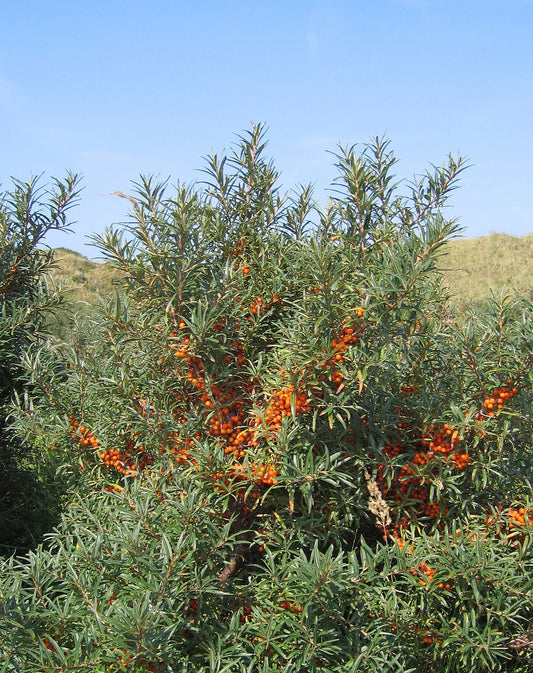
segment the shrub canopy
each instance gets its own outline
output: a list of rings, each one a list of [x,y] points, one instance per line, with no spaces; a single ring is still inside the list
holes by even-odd
[[[31,361],[30,368],[43,384],[20,411],[16,429],[63,453],[65,464],[78,467],[82,495],[68,504],[59,529],[27,557],[9,561],[9,580],[2,581],[7,670],[71,670],[90,665],[98,670],[207,671],[379,671],[527,670],[531,652],[528,627],[532,622],[531,398],[532,310],[528,301],[496,296],[474,315],[457,315],[443,288],[437,262],[443,245],[458,232],[458,222],[446,216],[446,205],[465,164],[455,157],[408,183],[394,181],[395,158],[386,139],[337,150],[338,177],[327,205],[321,208],[306,185],[283,195],[273,163],[265,157],[264,129],[258,125],[242,136],[229,155],[209,157],[201,185],[171,187],[146,176],[133,186],[129,221],[95,238],[96,247],[119,269],[122,288],[58,363]]]

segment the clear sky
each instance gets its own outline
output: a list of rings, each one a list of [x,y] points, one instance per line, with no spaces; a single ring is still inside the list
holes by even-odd
[[[533,210],[529,204],[533,181],[533,0],[83,0],[28,0],[3,2],[0,48],[0,125],[2,140],[0,180],[5,191],[11,176],[21,179],[44,172],[43,179],[63,176],[67,169],[83,174],[82,204],[71,213],[76,222],[73,235],[52,235],[47,242],[97,257],[86,237],[126,218],[128,202],[109,193],[117,190],[128,192],[140,174],[154,174],[186,182],[201,180],[202,156],[227,149],[252,122],[264,122],[268,125],[269,153],[282,173],[281,182],[287,189],[300,182],[315,182],[319,200],[335,175],[331,153],[338,144],[366,143],[371,137],[387,135],[398,158],[397,177],[411,178],[433,164],[441,164],[450,152],[468,157],[472,166],[463,175],[461,189],[453,195],[451,213],[459,218],[467,237],[502,232],[518,236],[533,232]]]

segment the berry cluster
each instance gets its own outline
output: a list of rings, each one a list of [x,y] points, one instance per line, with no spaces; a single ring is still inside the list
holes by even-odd
[[[124,445],[121,450],[115,449],[108,449],[99,453],[99,456],[106,466],[113,467],[116,471],[125,476],[135,476],[146,469],[146,467],[153,463],[153,457],[147,452],[143,446],[137,444],[134,436],[126,436],[124,440]]]
[[[6,294],[13,289],[18,272],[18,267],[15,265],[11,265],[9,273],[2,279],[2,283],[0,286],[0,293]]]
[[[252,606],[244,599],[240,608],[234,604],[233,609],[239,612],[239,620],[242,625],[252,619]]]
[[[421,573],[425,578],[419,577],[419,584],[425,585],[432,581],[437,568],[430,567],[424,562],[415,569],[411,569],[410,573],[416,576]]]
[[[192,435],[178,431],[171,434],[162,450],[171,454],[176,462],[198,465],[192,455],[195,442],[207,437],[216,439],[226,455],[234,459],[232,464],[211,474],[211,478],[220,485],[227,487],[234,481],[245,483],[248,487],[245,491],[239,491],[240,496],[258,498],[261,488],[275,485],[278,481],[278,471],[275,460],[253,463],[246,460],[249,450],[263,445],[267,451],[271,451],[285,419],[297,417],[311,411],[316,397],[320,395],[314,384],[306,389],[305,380],[310,379],[316,381],[316,371],[300,371],[300,386],[290,383],[265,395],[261,401],[257,402],[257,384],[243,372],[247,361],[240,336],[240,324],[222,318],[212,326],[223,335],[227,351],[223,361],[225,368],[223,380],[212,380],[201,356],[197,353],[185,320],[172,315],[174,328],[169,335],[170,349],[181,363],[173,373],[185,378],[191,388],[190,393],[177,392],[174,419],[185,428],[189,419],[204,418],[203,426]],[[338,369],[349,347],[357,342],[362,332],[362,327],[346,319],[331,342],[331,354],[319,367],[319,379],[326,377],[338,386],[342,383],[344,376]],[[268,303],[260,296],[253,301],[248,317],[261,315],[275,304],[284,304],[277,294]],[[360,307],[355,309],[356,319],[363,318],[364,310]],[[236,246],[235,255],[240,254],[243,246]],[[252,399],[255,395],[255,406]]]
[[[398,515],[402,512],[403,516],[396,522],[393,536],[399,541],[399,530],[406,527],[410,521],[417,521],[424,516],[438,521],[447,511],[442,504],[429,501],[430,489],[427,476],[438,473],[438,460],[451,463],[456,470],[465,470],[472,459],[465,446],[465,438],[447,422],[439,426],[429,425],[421,435],[417,436],[410,431],[407,422],[401,421],[397,428],[405,433],[406,441],[402,442],[397,440],[383,446],[383,454],[389,461],[388,466],[382,462],[378,467],[377,482],[383,495],[388,497],[392,512]],[[518,390],[508,379],[506,384],[493,389],[492,394],[484,399],[478,417],[478,421],[494,416],[495,411],[501,410],[505,403],[517,394]],[[393,469],[392,479],[388,473],[395,457],[405,456],[405,461]],[[407,395],[413,395],[419,389],[415,386],[403,385],[402,392]],[[406,410],[400,410],[406,417],[410,416]],[[413,455],[413,444],[416,450]]]
[[[292,384],[289,385],[283,389],[273,393],[264,414],[264,422],[271,432],[277,432],[281,426],[283,418],[299,415],[311,411],[311,402],[307,393],[302,390],[296,390]],[[261,424],[261,419],[257,419],[253,424],[257,426]]]
[[[441,642],[441,639],[433,632],[426,632],[422,634],[422,642],[427,645]]]
[[[517,394],[518,388],[512,385],[509,378],[504,385],[493,389],[491,395],[484,399],[480,415],[480,419],[484,416],[491,417],[495,415],[495,412],[501,410],[505,403]]]
[[[227,473],[227,479],[245,480],[254,483],[258,486],[271,486],[278,483],[277,479],[278,475],[277,468],[273,465],[269,465],[253,463],[246,465],[236,462],[229,469]],[[252,498],[258,498],[260,494],[259,491],[251,491]],[[216,479],[222,479],[224,475],[220,472],[216,474]]]
[[[178,397],[174,417],[185,425],[190,414],[197,416],[200,411],[205,417],[203,433],[219,441],[225,454],[232,456],[235,462],[225,474],[218,472],[214,475],[217,480],[232,478],[247,480],[260,486],[276,484],[278,475],[275,465],[266,463],[245,465],[244,459],[249,449],[258,446],[261,440],[273,440],[279,432],[283,419],[308,412],[311,408],[310,396],[302,389],[297,389],[292,384],[269,394],[263,411],[252,408],[251,395],[253,387],[252,381],[241,373],[246,360],[242,344],[237,336],[229,340],[229,353],[224,359],[226,378],[223,384],[209,382],[203,360],[190,352],[191,340],[185,329],[185,322],[181,320],[178,325],[182,333],[180,340],[176,332],[171,332],[171,347],[186,364],[185,377],[194,392],[185,399]],[[169,441],[169,450],[182,462],[192,459],[190,450],[194,444],[194,440],[202,438],[202,433],[196,433],[193,438],[180,439],[175,433]],[[215,329],[220,332],[228,326],[225,319],[215,325]],[[237,334],[240,326],[236,323],[233,327]],[[261,301],[256,306],[263,306]]]
[[[297,614],[301,613],[303,611],[303,607],[302,606],[297,604],[290,601],[285,600],[280,603],[280,607],[284,610],[291,611]]]
[[[533,513],[528,513],[528,510],[523,506],[517,509],[508,509],[507,515],[509,523],[509,528],[511,532],[517,530],[522,532],[526,526],[533,526]]]
[[[357,342],[361,334],[362,328],[357,329],[346,319],[337,338],[331,339],[331,347],[333,351],[333,355],[327,361],[322,364],[322,368],[331,370],[330,378],[332,382],[340,386],[344,379],[344,375],[338,370],[338,366],[344,361],[345,354],[349,347]],[[361,307],[355,308],[356,317],[359,319],[363,317],[365,310]]]
[[[268,311],[272,306],[276,304],[283,305],[283,301],[281,301],[278,295],[274,294],[271,300],[267,302],[260,296],[256,297],[252,302],[250,309],[251,315],[248,315],[248,320],[252,319],[252,315],[260,316]]]
[[[72,438],[76,440],[83,447],[97,448],[99,446],[99,442],[93,433],[89,431],[86,427],[75,420],[75,416],[71,414],[69,418]]]
[[[406,627],[407,633],[413,633],[417,635],[417,637],[421,637],[422,643],[425,645],[435,644],[438,643],[442,643],[442,639],[436,634],[434,630],[422,632],[422,627],[417,624],[410,623]],[[391,625],[392,632],[397,632],[399,629],[398,625],[395,620]],[[369,617],[373,619],[373,614],[369,612]]]
[[[278,481],[278,472],[275,460],[250,463],[245,459],[249,450],[263,444],[266,450],[271,451],[284,420],[306,414],[312,410],[315,398],[321,396],[315,385],[306,390],[305,379],[316,379],[316,371],[300,372],[300,386],[288,383],[264,396],[262,401],[257,403],[257,384],[243,372],[247,361],[240,335],[240,325],[223,318],[213,325],[216,332],[223,334],[226,353],[222,361],[224,365],[224,377],[222,381],[212,380],[202,358],[195,351],[193,340],[185,320],[169,312],[174,327],[168,335],[169,350],[180,363],[177,367],[169,361],[162,361],[168,373],[176,374],[191,387],[184,392],[181,384],[176,388],[173,418],[180,425],[188,427],[190,419],[194,419],[196,427],[194,432],[176,430],[167,434],[160,450],[177,463],[199,466],[193,454],[195,443],[209,437],[217,440],[226,454],[235,461],[225,469],[210,475],[217,481],[228,485],[231,480],[245,481],[253,487],[246,490],[258,498],[260,488],[275,485]],[[137,436],[126,435],[124,446],[101,449],[98,455],[105,465],[125,476],[135,476],[154,461],[142,445],[138,445]],[[345,377],[339,370],[348,349],[357,342],[362,332],[362,327],[346,319],[331,342],[331,351],[326,359],[319,367],[319,379],[327,378],[339,387]],[[99,443],[95,436],[71,417],[71,433],[83,447],[97,448]],[[164,425],[161,411],[155,419],[156,411],[137,393],[138,411],[143,417],[153,419],[158,429],[162,432]],[[274,295],[271,301],[266,302],[258,296],[251,305],[251,315],[260,315],[274,304],[283,304],[278,295]],[[357,319],[363,318],[364,311],[360,307],[353,310]],[[203,416],[203,427],[198,428],[197,420]]]
[[[120,449],[114,448],[110,448],[99,451],[98,456],[106,466],[114,469],[121,474],[125,476],[134,476],[145,469],[149,465],[153,463],[153,459],[142,445],[138,445],[136,441],[136,436],[130,434],[124,437],[124,446]],[[99,440],[95,437],[94,433],[90,431],[83,425],[76,421],[74,415],[70,415],[69,418],[72,438],[76,440],[81,447],[96,449],[100,446]]]

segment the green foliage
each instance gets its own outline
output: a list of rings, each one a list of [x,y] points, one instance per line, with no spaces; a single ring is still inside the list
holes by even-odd
[[[454,304],[454,309],[462,314],[468,304],[474,302],[485,302],[492,293],[499,294],[504,290],[516,296],[530,296],[533,288],[533,256],[531,248],[533,244],[533,235],[529,234],[519,238],[502,234],[493,234],[472,239],[458,238],[447,241],[437,265],[442,273],[442,280]],[[80,254],[60,248],[54,251],[54,266],[50,272],[56,282],[63,282],[66,286],[68,303],[72,304],[71,308],[81,313],[91,313],[93,305],[98,303],[98,296],[107,296],[113,292],[114,281],[118,279],[118,271],[107,264],[88,259]],[[297,237],[304,221],[292,221],[287,212],[287,224]],[[308,189],[302,193],[302,200],[309,199],[310,194]],[[306,209],[300,207],[302,213]]]
[[[0,589],[4,605],[1,626],[8,671],[56,670],[259,671],[525,671],[531,666],[532,584],[531,400],[532,306],[526,299],[494,297],[465,320],[452,314],[438,267],[447,243],[459,230],[444,213],[465,163],[453,157],[409,184],[394,182],[395,159],[388,142],[378,138],[366,146],[338,149],[339,177],[326,207],[315,204],[310,186],[283,195],[273,163],[265,157],[264,128],[253,127],[227,156],[210,156],[201,187],[175,186],[142,177],[131,194],[131,222],[94,239],[99,250],[115,265],[122,288],[64,354],[64,369],[51,367],[39,350],[28,358],[33,393],[22,401],[15,426],[19,435],[69,450],[65,471],[80,470],[80,498],[66,507],[58,530],[26,557],[6,562]]]
[[[51,190],[40,187],[36,178],[26,183],[14,180],[12,189],[0,195],[0,457],[0,548],[16,544],[19,548],[33,543],[50,522],[49,513],[53,506],[49,494],[44,492],[43,479],[47,481],[46,467],[39,465],[40,447],[28,445],[10,431],[9,416],[14,397],[23,395],[28,382],[28,372],[25,359],[47,339],[46,323],[61,301],[61,294],[46,282],[45,274],[51,263],[51,252],[39,247],[48,232],[67,228],[67,211],[76,202],[78,185],[77,177],[69,174],[64,182],[55,181]]]

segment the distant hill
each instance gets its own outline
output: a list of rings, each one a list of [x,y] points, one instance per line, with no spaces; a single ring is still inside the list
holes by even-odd
[[[440,265],[445,277],[445,282],[451,294],[460,303],[470,300],[480,300],[488,297],[491,291],[499,292],[504,286],[514,292],[533,295],[533,233],[519,238],[503,234],[491,234],[480,238],[463,238],[452,241],[446,246]],[[63,248],[56,248],[54,252],[55,268],[51,270],[53,278],[64,283],[68,293],[68,299],[73,302],[94,303],[98,295],[105,295],[111,292],[116,273],[109,264],[92,261],[80,254]]]
[[[66,292],[67,299],[75,303],[84,302],[92,305],[96,302],[98,295],[108,295],[113,290],[113,282],[117,276],[116,271],[108,264],[93,261],[78,253],[64,248],[57,248],[53,250],[53,264],[51,275],[55,282],[62,284]]]
[[[459,300],[480,300],[486,298],[492,290],[498,293],[505,287],[514,292],[525,295],[533,294],[533,233],[518,238],[504,234],[493,234],[483,237],[458,239],[449,243],[441,261],[441,268],[444,272],[446,283],[452,295]]]

